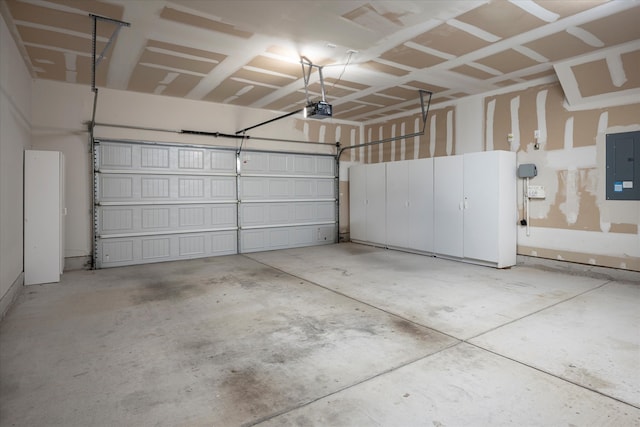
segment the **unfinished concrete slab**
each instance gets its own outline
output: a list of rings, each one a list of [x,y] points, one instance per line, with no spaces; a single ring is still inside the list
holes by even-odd
[[[225,257],[94,271],[78,271],[65,274],[59,284],[29,287],[0,326],[0,376],[1,380],[0,425],[213,425],[228,426],[251,423],[294,408],[451,346],[456,340],[370,306],[342,296],[242,256]]]
[[[572,425],[608,426],[631,426],[640,424],[640,409],[629,406],[615,400],[595,393],[465,343],[464,343],[328,397],[258,425],[262,427],[273,426],[504,426],[549,426]]]
[[[472,343],[545,371],[640,408],[640,285],[636,283],[611,282],[597,289],[508,325],[502,327],[474,339]]]
[[[640,406],[634,398],[637,388],[633,369],[640,367],[640,321],[637,314],[639,282],[611,282],[609,278],[571,275],[529,266],[501,270],[352,244],[337,245],[101,270],[64,273],[61,283],[27,287],[0,325],[0,425],[40,426],[135,425],[177,426],[305,425],[326,426],[396,425],[409,426],[460,425],[640,425]],[[601,388],[592,381],[595,377],[609,384]],[[584,375],[584,382],[562,369]]]
[[[547,307],[603,285],[608,279],[575,276],[524,266],[501,270],[425,256],[348,243],[339,245],[250,254],[252,258],[276,267],[356,299],[370,304],[460,339],[467,339]]]

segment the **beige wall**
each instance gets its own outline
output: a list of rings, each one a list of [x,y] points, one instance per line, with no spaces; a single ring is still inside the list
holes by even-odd
[[[0,318],[8,303],[3,299],[14,283],[21,285],[23,266],[23,152],[30,147],[31,117],[31,89],[32,83],[29,73],[9,32],[3,19],[0,16]]]
[[[561,86],[557,83],[533,87],[525,90],[486,97],[485,104],[487,137],[485,141],[486,149],[500,149],[517,151],[518,163],[535,163],[538,169],[538,176],[531,180],[531,185],[543,185],[546,191],[546,199],[530,201],[530,235],[526,236],[526,229],[520,226],[518,238],[518,252],[522,254],[640,271],[640,201],[606,201],[605,196],[605,134],[640,130],[640,104],[571,112],[565,104]],[[535,149],[534,130],[540,131],[539,149]],[[522,183],[519,183],[519,204],[522,213]],[[508,141],[507,134],[513,134],[512,142]]]
[[[89,87],[50,81],[39,80],[34,83],[33,112],[33,148],[63,151],[66,159],[66,198],[67,204],[66,257],[86,256],[91,254],[91,185],[89,155],[89,136],[86,123],[90,120],[93,106],[93,94]],[[168,129],[177,131],[182,129],[233,134],[237,131],[275,117],[279,114],[247,108],[122,91],[99,89],[96,122],[142,127]],[[360,143],[360,125],[334,120],[304,120],[292,117],[280,120],[248,132],[249,136],[269,138],[324,142],[324,144],[300,144],[249,139],[244,142],[243,149],[269,149],[305,152],[336,153],[335,142],[340,141],[343,146]],[[98,126],[95,131],[96,137],[226,146],[238,146],[239,140],[165,132],[126,129]]]

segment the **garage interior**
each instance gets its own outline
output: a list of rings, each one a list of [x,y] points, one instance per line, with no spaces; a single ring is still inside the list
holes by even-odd
[[[1,0],[0,7],[0,425],[417,425],[640,425],[640,79],[639,1],[391,1]]]

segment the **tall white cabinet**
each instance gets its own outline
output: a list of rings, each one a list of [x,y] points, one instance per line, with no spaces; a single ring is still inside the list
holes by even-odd
[[[353,166],[349,168],[351,186],[350,191],[350,230],[351,240],[385,245],[386,241],[386,199],[385,195],[386,179],[386,168],[384,163]]]
[[[501,268],[516,264],[517,207],[516,202],[516,153],[501,151],[490,151],[453,156],[356,166],[350,168],[351,240],[380,245],[391,248],[404,249]],[[376,203],[370,203],[369,197],[377,197]],[[384,176],[384,192],[380,184]],[[380,197],[385,199],[381,210]],[[384,212],[384,222],[379,216]]]
[[[386,224],[387,236],[386,243],[388,247],[413,250],[421,252],[433,252],[433,244],[434,240],[433,231],[433,205],[431,201],[433,197],[433,159],[418,159],[412,160],[386,163]]]
[[[61,152],[50,151],[26,150],[24,160],[24,277],[25,285],[58,282],[64,268],[64,217],[66,210],[64,203],[64,157]]]
[[[516,186],[516,156],[514,152],[498,151],[490,151],[435,158],[434,193],[435,219],[435,253],[441,255],[502,268],[516,264],[517,217]]]

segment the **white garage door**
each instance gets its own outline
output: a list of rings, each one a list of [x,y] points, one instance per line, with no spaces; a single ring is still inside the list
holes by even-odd
[[[243,151],[240,156],[240,176],[239,180],[240,208],[240,253],[335,243],[337,235],[335,157],[328,155],[311,155],[268,152]]]
[[[99,141],[95,151],[95,188],[96,268],[108,267],[237,253],[237,192],[236,155],[234,151],[219,149],[110,141]]]
[[[95,251],[96,267],[100,268],[277,249],[335,243],[337,234],[335,158],[331,155],[295,154],[259,151],[243,151],[240,155],[240,174],[235,150],[208,147],[109,140],[100,140],[96,142],[94,187],[95,207]]]

